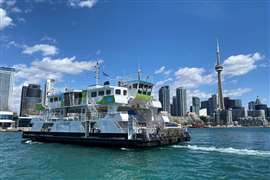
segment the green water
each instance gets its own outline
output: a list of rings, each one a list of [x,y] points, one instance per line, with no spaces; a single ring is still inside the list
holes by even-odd
[[[52,179],[70,179],[74,180],[81,179],[238,179],[270,179],[270,129],[252,128],[254,129],[191,129],[192,140],[187,144],[183,144],[165,147],[139,150],[119,148],[117,149],[95,148],[83,147],[71,145],[36,143],[35,142],[21,143],[21,133],[0,133],[0,179],[23,179],[27,180]]]

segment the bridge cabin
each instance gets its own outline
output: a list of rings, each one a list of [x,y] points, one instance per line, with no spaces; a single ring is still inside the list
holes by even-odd
[[[107,85],[103,85],[105,86],[97,86],[89,87],[87,91],[88,97],[88,104],[95,103],[101,105],[106,105],[115,104],[124,105],[128,104],[128,100],[129,98],[128,89],[125,87],[113,86]]]

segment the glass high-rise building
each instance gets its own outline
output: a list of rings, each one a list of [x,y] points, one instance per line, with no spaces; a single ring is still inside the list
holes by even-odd
[[[40,85],[30,84],[27,86],[23,86],[22,91],[21,97],[21,101],[20,116],[38,115],[39,113],[39,112],[36,107],[37,107],[37,104],[40,104],[42,99],[41,90]]]
[[[209,115],[212,116],[216,109],[217,109],[218,105],[218,98],[216,94],[215,94],[213,95],[212,96],[212,97],[208,99],[208,110],[207,110]]]
[[[170,113],[170,90],[169,86],[164,86],[160,88],[159,91],[159,101],[161,102],[162,106],[162,111],[168,111],[166,112]]]
[[[4,67],[0,67],[0,111],[9,111],[10,109],[12,99],[13,85],[14,79],[14,75],[15,69],[13,68]]]
[[[186,89],[182,87],[180,87],[176,89],[176,100],[177,108],[176,106],[177,116],[186,116],[187,110],[187,100]]]
[[[176,96],[173,96],[172,100],[173,102],[171,108],[171,115],[173,116],[177,116],[177,108],[176,110],[177,107]]]
[[[198,97],[192,97],[192,112],[194,112],[198,115],[199,115],[200,107],[200,98]]]

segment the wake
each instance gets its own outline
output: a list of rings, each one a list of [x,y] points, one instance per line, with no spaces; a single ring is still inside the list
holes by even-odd
[[[27,141],[22,141],[22,143],[27,144],[42,144],[44,143],[40,142],[29,140],[25,140]]]
[[[250,150],[252,149],[236,149],[231,147],[227,148],[218,148],[213,146],[209,147],[205,147],[194,145],[186,145],[188,146],[180,145],[174,145],[171,147],[175,148],[190,149],[190,150],[199,151],[214,152],[225,153],[234,154],[243,155],[260,156],[270,156],[270,151]]]

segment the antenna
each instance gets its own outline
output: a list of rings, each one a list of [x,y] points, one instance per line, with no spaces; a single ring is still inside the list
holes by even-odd
[[[219,43],[218,39],[216,39],[217,47],[216,46],[217,50],[216,48],[217,53],[216,51],[217,55],[217,65],[220,65],[221,61],[220,63],[220,50]]]
[[[138,74],[138,78],[139,82],[141,79],[141,75],[142,69],[141,71],[140,65],[138,65],[137,76]]]
[[[96,81],[96,85],[100,84],[99,83],[99,77],[100,69],[100,65],[98,61],[98,59],[95,67],[96,77],[95,75]]]

